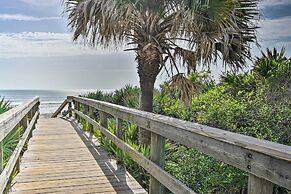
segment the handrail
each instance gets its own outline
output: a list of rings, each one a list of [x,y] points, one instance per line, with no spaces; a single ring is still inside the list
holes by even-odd
[[[105,102],[79,97],[67,97],[75,104],[75,108],[71,109],[76,115],[88,121],[95,126],[99,126],[101,132],[111,140],[121,149],[133,157],[137,153],[132,153],[132,150],[126,147],[125,143],[120,144],[121,139],[116,140],[116,136],[113,136],[105,130],[107,126],[102,126],[85,114],[80,111],[80,104],[84,106],[98,111],[103,114],[109,114],[119,119],[125,120],[134,123],[143,128],[161,136],[169,139],[186,146],[193,148],[219,160],[229,164],[242,170],[249,173],[249,193],[272,193],[273,183],[277,184],[291,190],[291,147],[284,145],[263,140],[215,128],[164,116],[124,107]],[[172,178],[169,177],[165,180],[161,180],[161,177],[153,175],[150,169],[142,165],[153,176],[160,182],[166,186],[174,193],[184,193],[182,192],[175,192],[178,187],[170,188],[164,184]],[[146,164],[151,166],[149,160],[142,159]],[[142,161],[137,161],[140,165]]]
[[[32,135],[32,131],[35,127],[39,114],[39,97],[36,97],[31,100],[16,107],[0,115],[0,173],[1,171],[0,178],[0,193],[3,193],[9,181],[11,175],[16,165],[19,165],[19,158],[24,146],[28,140]],[[3,141],[7,135],[11,133],[11,132],[20,127],[24,128],[24,133],[19,137],[19,141],[17,145],[9,159],[9,160],[4,169],[3,168]]]
[[[52,118],[53,118],[57,117],[58,113],[59,115],[60,113],[65,107],[68,103],[67,99],[66,98],[59,108],[55,111],[51,117]]]
[[[16,126],[16,125],[20,123],[20,122],[37,103],[39,103],[39,97],[36,97],[24,103],[0,115],[0,143]]]

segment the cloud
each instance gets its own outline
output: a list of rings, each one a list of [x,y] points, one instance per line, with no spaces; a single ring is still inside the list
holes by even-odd
[[[21,33],[0,33],[0,58],[7,58],[30,57],[40,57],[63,56],[69,56],[92,55],[101,54],[110,52],[109,50],[97,49],[90,48],[81,44],[74,44],[72,41],[72,35],[68,33],[60,33],[38,32],[23,32]]]
[[[291,33],[291,16],[286,16],[288,17],[277,18],[279,19],[274,19],[262,20],[260,24],[261,28],[259,30],[259,34],[263,41],[285,41],[289,39],[290,39],[289,41],[291,41],[291,36],[290,31]]]
[[[268,7],[273,6],[271,7],[277,6],[290,5],[291,3],[291,1],[289,0],[262,0],[261,2],[261,6],[264,7]]]
[[[36,21],[53,20],[57,20],[62,18],[59,17],[37,17],[31,16],[20,14],[0,14],[0,20],[7,20],[24,21]]]
[[[265,51],[266,48],[275,48],[273,47],[280,49],[281,47],[285,47],[287,56],[291,57],[291,33],[290,35],[291,29],[291,16],[286,16],[288,17],[284,17],[275,19],[268,19],[260,21],[258,33],[258,41],[261,46],[261,50]],[[255,48],[251,51],[256,55],[260,55],[260,53],[258,49],[254,47]]]
[[[61,5],[62,0],[21,0],[21,1],[30,5],[41,7],[49,7],[57,5]]]

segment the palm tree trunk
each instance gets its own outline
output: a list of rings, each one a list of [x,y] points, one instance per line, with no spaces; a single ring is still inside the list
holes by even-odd
[[[140,80],[141,95],[140,102],[140,109],[144,111],[151,112],[152,112],[153,108],[153,96],[154,84],[156,80],[157,76],[159,72],[159,54],[156,48],[155,48],[151,46],[145,50],[141,49],[137,52],[138,68],[138,72]],[[150,145],[151,141],[151,132],[148,131],[141,128],[139,130],[139,143],[142,144]]]
[[[153,95],[154,85],[154,81],[149,81],[144,77],[140,77],[141,96],[140,99],[140,109],[144,111],[151,112],[152,112],[153,108]],[[151,132],[148,131],[144,129],[140,128],[139,131],[139,140],[140,144],[143,144],[150,145],[151,141]]]

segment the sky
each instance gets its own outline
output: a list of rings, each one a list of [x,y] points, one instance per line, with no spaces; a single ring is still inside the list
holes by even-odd
[[[72,41],[72,35],[68,27],[66,18],[62,16],[62,9],[61,0],[0,0],[0,89],[115,89],[120,88],[126,84],[138,85],[138,77],[136,71],[136,65],[134,53],[130,52],[124,52],[123,50],[92,48]],[[262,50],[275,47],[280,49],[283,45],[289,58],[291,54],[291,0],[261,0],[260,7],[262,18],[259,23],[258,40]],[[213,69],[213,74],[216,78],[225,68],[218,66]],[[260,56],[259,49],[253,46],[252,52],[253,56]],[[165,79],[165,74],[158,77],[157,85]]]

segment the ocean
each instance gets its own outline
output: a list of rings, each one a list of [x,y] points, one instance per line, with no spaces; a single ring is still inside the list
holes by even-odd
[[[11,106],[16,106],[36,96],[39,96],[41,101],[40,108],[40,112],[43,113],[53,113],[60,105],[66,98],[68,96],[76,96],[88,93],[93,91],[95,90],[0,90],[0,97],[2,97],[6,98],[4,99],[9,101]]]

